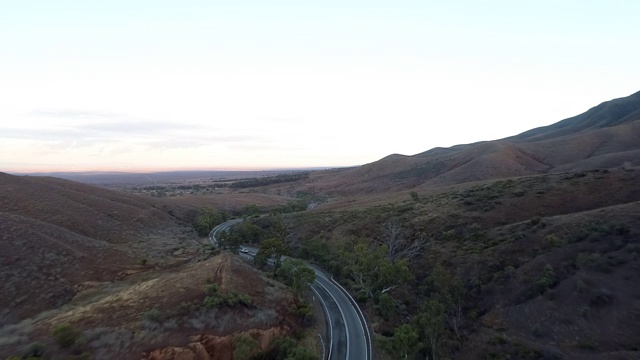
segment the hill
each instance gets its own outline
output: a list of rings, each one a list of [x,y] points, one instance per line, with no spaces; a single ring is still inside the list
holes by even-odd
[[[65,305],[40,315],[35,319],[0,329],[0,354],[19,354],[36,339],[48,358],[71,358],[90,355],[94,359],[140,359],[141,355],[155,359],[174,359],[171,355],[177,351],[183,353],[181,358],[202,358],[208,352],[208,359],[230,359],[234,348],[234,336],[248,331],[266,347],[278,336],[288,336],[297,326],[295,317],[289,315],[293,305],[291,293],[286,287],[261,275],[237,257],[226,253],[202,261],[194,262],[175,268],[138,273],[118,282],[107,281],[93,284],[81,290]],[[74,337],[83,339],[69,348],[59,347],[50,333],[64,324],[68,324],[78,333]],[[197,357],[188,350],[194,348],[202,354]],[[209,299],[218,299],[215,304]],[[184,357],[190,352],[192,357]]]
[[[509,177],[548,173],[619,167],[625,165],[640,165],[640,91],[630,96],[605,102],[582,114],[545,127],[537,128],[512,137],[499,140],[454,146],[449,148],[436,148],[411,156],[395,154],[362,166],[348,169],[321,171],[312,174],[305,189],[345,195],[376,193],[410,189],[418,186],[435,187]]]
[[[156,199],[138,196],[50,177],[16,176],[0,173],[0,286],[3,294],[11,294],[0,299],[1,316],[0,324],[12,323],[52,307],[57,307],[72,298],[82,283],[93,281],[110,281],[123,276],[123,272],[138,267],[142,258],[155,262],[170,262],[178,259],[171,254],[182,246],[194,252],[201,250],[201,244],[197,242],[187,216],[196,211],[188,208],[169,205]],[[179,218],[174,215],[179,213],[184,218]]]
[[[505,139],[433,149],[413,156],[395,154],[357,168],[317,171],[300,180],[274,183],[254,188],[226,189],[224,194],[198,194],[169,198],[155,198],[119,192],[54,178],[0,175],[0,271],[3,291],[0,336],[0,354],[11,354],[35,340],[43,342],[55,357],[91,352],[98,358],[147,358],[151,359],[206,358],[214,352],[229,360],[237,337],[244,331],[265,350],[276,336],[296,334],[296,309],[287,290],[227,253],[211,258],[188,225],[199,207],[214,205],[219,210],[238,210],[248,205],[283,205],[299,194],[311,194],[325,202],[293,214],[245,218],[246,242],[259,241],[254,232],[282,237],[290,255],[319,263],[344,284],[363,307],[376,339],[377,356],[383,360],[396,358],[401,352],[414,353],[423,358],[490,359],[613,359],[638,358],[640,292],[635,280],[640,262],[640,92],[631,96],[606,102],[578,116]],[[85,341],[70,351],[53,346],[51,330],[67,322],[84,333]]]
[[[605,102],[591,109],[584,113],[571,118],[566,119],[551,125],[533,129],[512,137],[508,138],[509,140],[527,142],[547,140],[573,134],[584,131],[595,130],[608,127],[612,127],[635,121],[640,119],[640,91],[627,97],[620,98]]]
[[[51,177],[17,176],[0,173],[0,293],[0,358],[18,354],[37,354],[44,348],[46,358],[140,359],[172,359],[176,353],[216,359],[230,359],[234,350],[237,337],[243,334],[259,341],[255,351],[277,351],[276,339],[285,339],[300,328],[300,321],[291,291],[283,285],[267,278],[236,256],[211,249],[205,239],[200,239],[193,229],[193,220],[199,208],[216,202],[210,196],[200,200],[185,197],[181,200],[142,196]],[[226,198],[225,203],[232,207],[241,207],[246,197]],[[268,205],[282,200],[272,196],[256,197]],[[65,334],[62,341],[56,333],[61,331]],[[287,342],[295,344],[298,339]]]
[[[419,343],[421,357],[430,356],[434,345],[441,358],[464,359],[605,359],[638,358],[640,289],[634,281],[640,261],[640,168],[616,169],[534,175],[462,184],[437,189],[417,188],[412,196],[407,192],[339,197],[311,211],[295,215],[291,237],[298,240],[297,254],[322,264],[350,289],[363,307],[377,337],[378,351],[382,359],[393,359],[398,347],[394,334],[407,324],[420,339],[436,334],[431,343]],[[373,253],[396,257],[417,244],[419,251],[406,253],[395,261],[405,261],[412,278],[404,284],[389,287],[387,292],[364,292],[370,284],[384,280],[381,270],[390,265],[372,265]]]
[[[311,210],[291,216],[290,248],[293,254],[320,263],[348,288],[363,307],[376,336],[377,355],[382,359],[395,359],[400,352],[415,353],[420,358],[495,359],[633,359],[639,356],[640,287],[634,282],[640,260],[640,92],[631,96],[606,102],[578,116],[505,139],[433,149],[413,156],[394,154],[360,167],[315,172],[304,182],[259,188],[270,193],[303,191],[330,196],[327,201]],[[413,338],[421,341],[402,342]]]

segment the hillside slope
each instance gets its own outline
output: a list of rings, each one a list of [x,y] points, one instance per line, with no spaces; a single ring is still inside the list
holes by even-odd
[[[16,176],[0,173],[0,292],[11,295],[0,298],[0,325],[14,322],[44,310],[58,306],[68,301],[86,281],[111,281],[121,276],[124,270],[139,266],[141,258],[147,258],[153,261],[170,261],[172,252],[181,247],[199,249],[200,245],[192,234],[190,226],[171,214],[189,212],[190,210],[166,204],[157,199],[138,196],[55,178]]]
[[[173,359],[170,355],[172,348],[197,342],[203,354],[209,353],[208,359],[230,359],[234,348],[233,335],[246,331],[272,333],[271,338],[263,338],[264,346],[270,346],[275,335],[285,336],[297,327],[296,319],[290,315],[293,297],[285,286],[267,278],[245,263],[239,258],[228,253],[224,253],[202,261],[193,262],[174,268],[135,274],[121,281],[96,283],[81,290],[65,305],[42,314],[31,321],[0,329],[0,357],[4,359],[7,355],[19,353],[35,340],[44,346],[48,358],[71,358],[79,352],[90,354],[92,359],[141,359],[141,354],[155,349],[169,347],[168,351],[158,350],[153,352],[154,359]],[[69,324],[83,333],[84,341],[68,349],[60,348],[49,334],[60,324]],[[212,298],[220,299],[219,303],[209,304]],[[230,339],[218,338],[230,334]]]
[[[334,273],[336,278],[348,287],[364,307],[376,336],[379,352],[395,359],[394,334],[403,325],[411,326],[418,338],[426,339],[429,334],[425,329],[438,329],[433,345],[424,341],[415,347],[422,349],[419,358],[432,358],[433,346],[441,359],[638,359],[640,325],[640,288],[636,282],[640,261],[640,168],[617,169],[543,174],[458,185],[440,189],[416,188],[414,196],[385,193],[379,197],[387,200],[372,204],[359,200],[370,196],[339,197],[311,211],[296,214],[292,238],[300,239],[300,254],[320,263]],[[376,251],[392,256],[390,249],[410,249],[415,244],[421,244],[421,251],[405,253],[412,279],[385,293],[365,293],[363,289],[377,281],[379,267],[368,265]],[[367,250],[361,254],[363,266],[349,254],[359,251],[358,245]],[[390,304],[383,309],[383,300]]]
[[[409,189],[419,186],[443,186],[468,182],[553,172],[577,171],[635,165],[640,165],[640,91],[630,96],[605,102],[582,114],[545,127],[537,128],[518,135],[500,140],[453,146],[449,148],[436,148],[411,156],[394,154],[372,163],[355,168],[317,172],[312,174],[308,188],[318,191],[327,191],[342,195],[384,192]]]
[[[608,101],[590,109],[586,112],[571,118],[566,119],[551,125],[533,129],[507,139],[514,141],[527,142],[545,140],[561,137],[574,134],[578,132],[616,126],[635,121],[640,119],[640,91],[629,96]]]

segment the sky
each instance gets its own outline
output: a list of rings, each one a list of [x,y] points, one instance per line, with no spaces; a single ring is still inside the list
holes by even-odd
[[[411,155],[438,147],[502,138],[577,115],[604,101],[640,91],[640,50],[639,2],[635,0],[445,1],[311,1],[120,0],[100,1],[0,0],[0,172],[68,171],[122,171],[258,169],[353,166],[372,162],[394,153]]]

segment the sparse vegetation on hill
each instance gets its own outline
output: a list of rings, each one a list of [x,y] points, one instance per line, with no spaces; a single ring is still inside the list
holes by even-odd
[[[314,273],[298,260],[281,261],[283,253],[319,264],[345,285],[363,307],[374,335],[377,359],[608,359],[637,358],[640,350],[640,288],[637,281],[640,257],[640,97],[640,93],[600,105],[579,116],[502,140],[434,149],[413,156],[393,155],[361,167],[267,177],[248,181],[225,179],[224,185],[200,180],[115,191],[53,178],[18,177],[0,173],[0,291],[9,295],[0,298],[0,358],[135,359],[205,358],[215,353],[218,358],[318,358],[308,332],[320,323],[313,321],[314,307],[304,296]],[[219,237],[220,249],[214,249],[203,239],[215,225],[235,216],[246,220]],[[263,274],[231,254],[247,243],[260,248],[253,265],[265,268]]]
[[[622,353],[634,350],[639,329],[634,319],[640,309],[639,287],[632,285],[634,269],[640,265],[636,250],[640,236],[640,170],[615,170],[535,176],[494,181],[431,195],[419,194],[419,200],[409,196],[392,204],[353,209],[349,203],[344,204],[349,210],[316,211],[297,214],[293,231],[304,240],[298,255],[321,263],[352,289],[367,312],[377,334],[379,347],[391,353],[418,354],[420,358],[466,357],[471,358],[545,358],[551,354],[564,354],[565,358]],[[412,276],[394,286],[363,287],[363,273],[355,272],[354,265],[374,270],[373,281],[382,281],[389,248],[379,245],[387,230],[390,219],[400,225],[404,247],[410,247],[416,241],[426,241],[417,258],[403,257]],[[392,270],[394,281],[402,279],[402,270]],[[618,329],[615,336],[606,333],[613,325]],[[375,257],[376,251],[386,251],[387,257]],[[421,343],[411,341],[417,335]]]

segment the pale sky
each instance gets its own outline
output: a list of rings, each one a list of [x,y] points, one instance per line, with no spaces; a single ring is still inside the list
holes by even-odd
[[[134,171],[181,169],[259,169],[361,165],[394,153],[412,155],[435,147],[502,138],[576,115],[604,101],[640,91],[640,0],[470,1],[300,1],[130,0],[124,1],[0,0],[0,172],[113,170]]]

